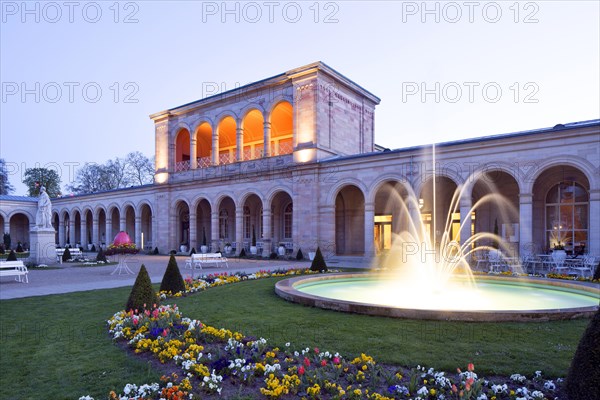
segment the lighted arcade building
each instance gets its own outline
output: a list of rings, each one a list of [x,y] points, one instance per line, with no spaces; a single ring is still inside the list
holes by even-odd
[[[201,247],[205,239],[210,250],[224,250],[230,243],[233,253],[249,247],[254,233],[259,251],[266,257],[281,246],[291,255],[301,248],[305,254],[320,246],[329,256],[368,257],[391,246],[391,234],[406,228],[400,215],[403,201],[411,190],[418,196],[420,213],[432,237],[439,239],[440,231],[431,227],[445,225],[447,213],[439,212],[434,225],[432,145],[388,151],[374,142],[374,112],[381,99],[323,63],[317,62],[214,96],[150,115],[155,124],[156,175],[152,185],[53,199],[53,218],[57,245],[107,245],[119,231],[127,231],[138,246],[163,252]],[[528,131],[436,144],[436,209],[447,210],[457,186],[466,185],[457,210],[451,214],[451,236],[459,241],[475,232],[498,232],[516,252],[544,252],[560,242],[568,250],[600,255],[600,119]],[[35,223],[36,199],[1,195],[0,223],[16,242],[29,243],[29,228]],[[471,206],[490,192],[489,181],[516,211],[508,214],[491,203],[470,213]]]

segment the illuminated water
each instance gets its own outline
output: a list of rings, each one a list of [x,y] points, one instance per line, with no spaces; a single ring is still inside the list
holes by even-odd
[[[389,307],[424,310],[467,311],[488,311],[501,310],[508,311],[531,310],[549,310],[598,306],[600,298],[592,293],[545,285],[528,283],[497,281],[478,279],[474,288],[468,280],[454,279],[442,290],[424,292],[421,288],[407,284],[392,283],[373,277],[360,278],[349,278],[331,279],[295,284],[295,289],[308,294],[339,300],[366,303]]]

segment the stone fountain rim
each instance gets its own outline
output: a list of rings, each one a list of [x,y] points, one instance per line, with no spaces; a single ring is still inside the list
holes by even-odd
[[[364,273],[339,273],[312,275],[289,278],[279,281],[275,285],[276,294],[289,301],[309,306],[344,312],[397,318],[427,320],[482,322],[538,322],[591,317],[598,310],[599,306],[581,307],[544,310],[505,310],[483,311],[479,310],[469,311],[425,310],[392,307],[368,303],[327,298],[302,292],[296,289],[297,284],[328,280],[363,277],[374,274],[370,272]],[[579,282],[565,281],[543,278],[499,276],[489,275],[481,276],[476,274],[475,279],[495,280],[509,282],[517,280],[521,283],[527,283],[571,289],[590,293],[600,297],[600,285],[591,285]]]

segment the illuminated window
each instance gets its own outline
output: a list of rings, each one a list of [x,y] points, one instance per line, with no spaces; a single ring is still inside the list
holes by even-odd
[[[220,211],[219,216],[219,238],[222,239],[227,239],[228,237],[228,214],[227,210],[222,210]]]
[[[283,235],[284,239],[292,239],[292,230],[293,212],[293,208],[292,203],[289,203],[286,207],[284,211],[283,220]]]
[[[547,245],[551,248],[558,246],[564,246],[565,250],[576,250],[576,248],[584,249],[587,245],[588,237],[589,201],[589,196],[587,190],[581,185],[573,181],[564,181],[552,187],[547,194],[546,199],[546,227]]]

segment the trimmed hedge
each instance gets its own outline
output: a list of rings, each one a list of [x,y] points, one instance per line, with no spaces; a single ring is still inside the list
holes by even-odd
[[[96,262],[107,262],[107,259],[105,254],[102,248],[101,247],[97,254],[96,258]]]
[[[318,247],[314,258],[311,264],[310,270],[315,271],[324,272],[328,270],[326,263],[321,252],[320,247]]]
[[[568,399],[575,400],[581,399],[590,400],[600,400],[600,308],[595,314],[589,324],[580,341],[571,364],[566,380],[565,391]]]
[[[161,284],[160,291],[172,292],[170,293],[174,294],[185,290],[185,285],[176,260],[174,256],[175,255],[171,255],[164,275]]]
[[[126,305],[125,310],[142,310],[151,309],[156,302],[156,294],[152,286],[150,278],[144,264],[142,264]]]
[[[299,249],[296,255],[296,259],[299,261],[303,260],[304,258],[304,256],[301,249]]]
[[[62,261],[65,262],[72,259],[72,257],[69,249],[70,248],[65,246],[65,249],[62,256]]]
[[[17,261],[17,259],[16,254],[14,250],[11,250],[8,256],[7,257],[6,261]]]

